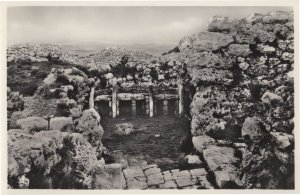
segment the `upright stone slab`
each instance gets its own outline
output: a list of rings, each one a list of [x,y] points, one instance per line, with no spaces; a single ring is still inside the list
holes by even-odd
[[[163,102],[163,115],[166,116],[168,115],[168,100],[164,99]]]
[[[116,78],[113,82],[112,95],[112,117],[115,118],[117,117],[117,93],[116,82]]]
[[[132,100],[132,116],[136,116],[136,100]]]

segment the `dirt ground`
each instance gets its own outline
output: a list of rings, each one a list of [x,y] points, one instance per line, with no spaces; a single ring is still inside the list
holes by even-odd
[[[184,117],[182,119],[175,116],[163,116],[151,118],[144,116],[140,116],[138,117],[121,117],[116,119],[108,118],[106,124],[103,118],[103,125],[105,132],[102,141],[105,147],[111,151],[121,150],[123,154],[127,155],[131,158],[135,158],[147,161],[148,164],[155,163],[163,170],[174,169],[178,168],[181,169],[189,168],[185,159],[185,155],[192,152],[192,144],[189,136],[190,128],[190,123],[188,119]],[[134,132],[129,135],[119,135],[114,132],[115,124],[124,123],[133,123]]]

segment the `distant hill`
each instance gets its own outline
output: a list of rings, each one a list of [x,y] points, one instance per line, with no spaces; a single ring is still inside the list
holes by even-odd
[[[59,44],[61,48],[75,54],[81,54],[81,55],[93,53],[97,51],[99,51],[103,49],[112,47],[125,48],[129,50],[135,50],[150,53],[150,54],[158,56],[165,52],[169,51],[170,49],[175,47],[176,43],[172,44],[162,43],[137,43],[133,44],[129,43],[125,44],[120,43],[116,44],[112,43],[104,43],[86,42],[82,42],[80,43],[60,44]]]

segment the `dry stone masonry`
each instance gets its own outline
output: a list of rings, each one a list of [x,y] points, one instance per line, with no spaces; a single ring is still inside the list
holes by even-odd
[[[154,56],[146,53],[117,48],[110,48],[84,56],[74,55],[54,45],[43,45],[23,44],[8,48],[8,63],[25,62],[38,63],[58,61],[74,65],[74,68],[53,68],[36,94],[46,98],[55,99],[57,114],[45,117],[37,116],[23,117],[22,112],[24,105],[23,97],[17,92],[12,92],[8,88],[8,112],[14,112],[10,120],[8,135],[8,184],[10,188],[52,188],[83,189],[210,189],[214,188],[289,189],[294,188],[294,41],[293,12],[278,11],[267,14],[254,14],[240,20],[219,16],[211,18],[207,31],[182,38],[176,48],[161,56]],[[163,171],[155,164],[140,163],[136,164],[125,163],[117,154],[112,154],[116,162],[110,163],[104,160],[110,154],[101,142],[104,131],[100,124],[102,115],[97,112],[105,107],[93,102],[106,102],[109,109],[106,113],[114,118],[120,116],[120,101],[131,100],[131,112],[133,116],[137,115],[137,101],[145,101],[140,106],[149,117],[157,116],[158,108],[162,108],[163,116],[168,114],[168,105],[174,98],[176,115],[186,115],[191,118],[190,130],[192,135],[192,142],[196,152],[187,156],[187,160],[196,167],[186,170],[175,169]],[[126,136],[135,133],[131,124],[125,122],[116,126],[116,133]],[[157,101],[164,101],[160,106],[156,106]]]
[[[214,173],[216,184],[222,188],[228,181],[247,188],[293,188],[293,169],[294,163],[293,144],[294,90],[293,79],[294,55],[293,16],[291,12],[283,12],[279,11],[265,15],[255,14],[241,20],[232,20],[227,17],[213,17],[209,25],[207,32],[183,38],[178,45],[179,52],[169,54],[165,57],[178,60],[186,64],[188,72],[192,79],[191,83],[197,88],[191,107],[193,143],[198,151],[203,154],[209,168]],[[240,141],[246,144],[240,152],[241,164],[239,168],[235,166],[237,160],[234,153],[228,152],[226,147],[214,147],[216,140],[226,138],[236,147]],[[215,152],[218,159],[218,171],[214,166],[214,162],[211,158]],[[227,153],[226,157],[229,161],[225,163],[222,157],[223,149]],[[281,147],[284,141],[288,148]],[[223,162],[226,166],[222,167]]]

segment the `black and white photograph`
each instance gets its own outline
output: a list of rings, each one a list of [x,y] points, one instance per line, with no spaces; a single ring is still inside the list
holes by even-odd
[[[297,36],[298,6],[258,6],[254,5],[242,6],[174,6],[170,4],[157,6],[147,5],[88,6],[30,5],[26,6],[8,5],[6,9],[6,46],[4,54],[6,64],[0,64],[6,71],[6,84],[3,88],[6,94],[6,130],[2,129],[6,148],[1,153],[6,156],[5,166],[6,180],[1,181],[2,187],[9,191],[38,189],[85,190],[142,190],[179,190],[187,193],[192,190],[198,193],[222,190],[296,190],[295,175],[296,156],[295,149],[295,69],[294,64],[297,48],[293,38]]]

